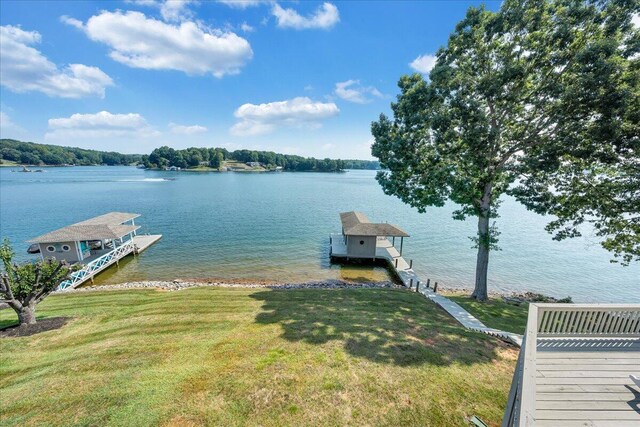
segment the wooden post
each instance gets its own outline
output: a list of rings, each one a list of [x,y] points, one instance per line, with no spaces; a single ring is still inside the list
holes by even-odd
[[[417,281],[416,286],[416,292],[419,292],[419,289],[420,281]]]
[[[427,285],[426,283],[427,289],[430,287],[430,279],[427,279]]]
[[[435,282],[434,287],[434,293],[437,293],[438,282]]]
[[[398,258],[396,258],[395,261],[395,267],[397,270],[398,264]]]
[[[393,236],[392,239],[392,245],[395,246],[395,236]]]
[[[403,237],[401,237],[400,251],[399,252],[400,256],[402,256],[403,242]]]
[[[411,258],[410,263],[409,267],[410,265],[410,269],[412,269],[412,265],[413,261]]]
[[[411,289],[413,285],[413,279],[410,279],[410,284],[409,288]]]

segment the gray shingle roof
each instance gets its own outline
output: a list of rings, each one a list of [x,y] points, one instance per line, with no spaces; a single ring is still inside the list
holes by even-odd
[[[87,225],[98,224],[119,225],[125,222],[137,218],[141,214],[118,212],[111,212],[83,221],[82,221],[72,225]]]
[[[407,233],[398,227],[394,225],[386,223],[371,223],[364,213],[353,211],[340,213],[343,231],[345,235],[364,236],[381,236],[404,237],[410,237]]]
[[[112,212],[106,214],[73,224],[53,231],[37,237],[28,241],[28,243],[49,243],[107,239],[116,239],[124,236],[140,228],[139,226],[129,225],[122,225],[122,223],[140,216],[139,214],[124,213],[118,212]]]

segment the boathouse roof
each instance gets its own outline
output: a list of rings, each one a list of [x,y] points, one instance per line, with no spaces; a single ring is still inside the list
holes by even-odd
[[[367,216],[363,212],[351,211],[340,213],[343,231],[344,235],[365,236],[380,236],[403,237],[409,237],[409,234],[400,228],[394,225],[386,223],[371,223]]]
[[[49,243],[111,239],[117,239],[135,231],[141,227],[135,225],[121,224],[140,216],[139,214],[116,212],[111,212],[58,229],[42,235],[28,241],[28,243]]]
[[[118,225],[136,218],[140,216],[140,214],[133,213],[115,212],[111,212],[83,221],[82,221],[72,225],[84,225],[101,224]]]

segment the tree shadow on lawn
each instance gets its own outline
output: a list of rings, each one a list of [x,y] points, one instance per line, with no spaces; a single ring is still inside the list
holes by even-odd
[[[277,290],[256,292],[250,296],[263,302],[262,311],[255,317],[258,324],[280,324],[283,330],[282,338],[294,342],[300,341],[311,344],[322,344],[335,340],[344,341],[344,350],[352,356],[365,358],[374,362],[405,366],[425,364],[446,365],[457,363],[464,364],[487,363],[497,358],[497,349],[507,347],[504,343],[478,333],[467,331],[436,305],[420,296],[405,290],[359,289],[325,290],[303,289],[299,290]]]

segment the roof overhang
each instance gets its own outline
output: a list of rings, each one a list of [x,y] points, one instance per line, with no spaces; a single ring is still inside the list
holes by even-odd
[[[377,236],[400,237],[409,237],[409,234],[400,228],[392,224],[384,223],[371,223],[365,214],[361,212],[352,211],[340,213],[341,223],[342,221],[343,234],[347,236]]]

